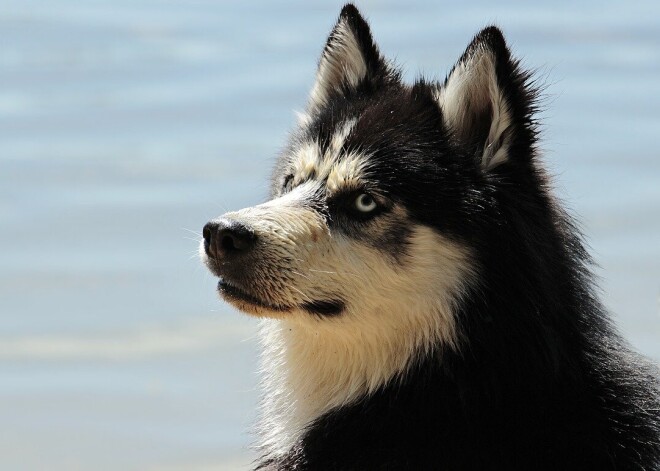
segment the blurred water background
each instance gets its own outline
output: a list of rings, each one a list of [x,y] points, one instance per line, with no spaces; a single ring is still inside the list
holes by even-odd
[[[249,2],[138,0],[54,1],[0,0],[0,470],[244,470],[254,457],[247,446],[257,398],[255,322],[217,301],[214,280],[196,259],[197,235],[206,221],[228,209],[254,204],[266,198],[268,170],[294,119],[292,108],[303,108],[323,43],[342,5],[338,2]],[[660,360],[660,152],[660,2],[629,2],[440,2],[360,1],[384,53],[405,67],[408,80],[423,72],[442,79],[479,27],[495,22],[503,28],[516,54],[548,83],[543,144],[546,162],[556,176],[557,192],[580,217],[599,268],[604,301],[635,348]]]

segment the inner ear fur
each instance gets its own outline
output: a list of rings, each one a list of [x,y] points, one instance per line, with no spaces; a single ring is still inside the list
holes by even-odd
[[[444,122],[456,140],[473,154],[484,170],[489,170],[509,160],[511,156],[511,149],[517,137],[533,137],[531,116],[533,94],[527,84],[529,75],[519,70],[518,62],[513,60],[502,33],[498,28],[491,26],[483,30],[475,36],[438,91],[438,101],[442,110]]]
[[[336,24],[329,36],[319,62],[315,82],[310,95],[309,110],[313,111],[326,105],[333,94],[345,94],[353,92],[363,85],[374,85],[380,80],[387,75],[387,66],[374,42],[369,26],[354,5],[348,4],[343,7]]]

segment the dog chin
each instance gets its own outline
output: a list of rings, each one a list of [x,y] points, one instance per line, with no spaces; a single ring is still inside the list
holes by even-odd
[[[218,285],[218,292],[223,299],[244,313],[259,317],[263,317],[279,319],[286,317],[291,310],[290,307],[271,304],[267,303],[220,278]]]

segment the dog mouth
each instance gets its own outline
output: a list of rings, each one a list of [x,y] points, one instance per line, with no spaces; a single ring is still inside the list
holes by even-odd
[[[249,312],[255,312],[255,310],[266,310],[277,313],[284,313],[292,310],[294,307],[283,305],[269,303],[251,294],[222,278],[218,280],[218,291],[225,300],[233,304],[240,309]],[[311,301],[302,303],[299,308],[312,314],[322,317],[332,317],[340,314],[345,310],[345,305],[344,301],[337,299],[327,299],[323,300]]]
[[[234,304],[238,304],[240,308],[246,304],[252,307],[266,309],[271,311],[284,312],[288,311],[292,308],[286,306],[268,303],[234,285],[229,283],[226,279],[220,278],[218,282],[218,290],[222,297],[229,302]]]

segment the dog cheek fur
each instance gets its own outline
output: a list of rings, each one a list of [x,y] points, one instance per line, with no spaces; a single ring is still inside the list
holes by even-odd
[[[291,448],[311,422],[333,408],[351,403],[355,399],[371,393],[389,382],[396,382],[419,355],[425,355],[439,343],[454,349],[457,343],[454,310],[475,272],[469,250],[445,239],[429,227],[417,226],[411,233],[406,258],[399,264],[370,247],[360,245],[354,241],[334,242],[335,253],[329,253],[326,259],[334,261],[332,265],[324,263],[315,264],[309,271],[321,274],[321,284],[340,287],[346,300],[346,311],[337,317],[321,319],[302,312],[278,322],[267,320],[262,325],[263,352],[262,369],[265,390],[270,391],[263,404],[261,429],[264,449],[272,456],[282,455]],[[351,250],[344,249],[345,244],[351,245]]]

